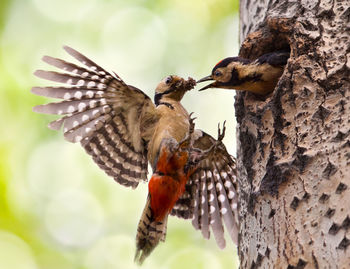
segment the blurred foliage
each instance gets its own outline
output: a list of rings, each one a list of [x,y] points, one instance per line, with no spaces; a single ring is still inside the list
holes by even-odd
[[[31,107],[48,100],[32,95],[29,91],[33,85],[45,85],[31,74],[38,68],[48,68],[39,60],[44,54],[69,59],[60,47],[65,44],[72,46],[108,69],[114,70],[128,83],[137,86],[152,97],[154,87],[160,79],[169,74],[199,78],[209,74],[213,65],[224,57],[238,53],[238,2],[219,0],[135,0],[131,1],[113,0],[1,0],[0,5],[0,123],[2,127],[0,134],[0,269],[48,268],[53,269],[84,269],[137,268],[132,261],[135,249],[134,238],[139,217],[143,208],[147,193],[146,183],[134,191],[121,187],[101,171],[96,166],[78,145],[64,142],[62,135],[48,130],[45,125],[54,117],[34,114]],[[236,248],[228,238],[226,250],[219,250],[214,239],[204,240],[199,232],[194,230],[190,222],[170,217],[168,225],[168,235],[165,243],[161,243],[142,267],[147,268],[234,268],[237,264]],[[224,141],[231,153],[235,153],[233,91],[212,91],[200,93],[193,91],[186,95],[183,102],[186,108],[197,116],[196,126],[216,136],[217,123],[227,119],[227,135]]]
[[[9,5],[10,1],[8,0],[2,0],[0,3],[0,30],[2,30],[5,23],[7,13],[7,9]]]

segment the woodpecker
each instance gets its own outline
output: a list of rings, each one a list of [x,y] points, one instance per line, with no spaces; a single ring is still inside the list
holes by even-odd
[[[273,91],[281,75],[291,52],[283,51],[275,51],[277,52],[268,53],[261,56],[255,60],[251,60],[240,57],[229,57],[222,60],[213,67],[211,75],[204,77],[196,82],[200,83],[205,81],[214,80],[214,82],[200,89],[200,91],[210,88],[218,88],[242,90],[250,91],[256,94],[264,95]]]
[[[149,194],[137,229],[135,261],[141,264],[157,245],[161,241],[165,241],[168,215],[173,215],[186,219],[191,219],[194,227],[200,230],[205,238],[209,239],[211,230],[220,249],[225,247],[224,226],[232,239],[237,245],[238,230],[236,161],[227,151],[222,141],[225,130],[225,126],[217,139],[194,127],[193,120],[180,102],[186,92],[192,89],[196,83],[192,78],[184,79],[175,75],[168,76],[159,83],[155,89],[154,102],[144,93],[135,87],[127,84],[115,73],[107,71],[74,49],[64,46],[65,51],[81,63],[79,65],[48,56],[43,56],[43,61],[65,72],[37,70],[34,74],[40,78],[64,84],[63,86],[47,87],[33,87],[31,92],[37,95],[61,99],[64,101],[35,106],[33,110],[38,113],[55,114],[63,116],[50,123],[48,127],[54,130],[60,130],[63,126],[64,138],[70,142],[79,142],[101,169],[123,186],[136,188],[140,182],[147,182],[148,162],[153,172],[148,186]]]

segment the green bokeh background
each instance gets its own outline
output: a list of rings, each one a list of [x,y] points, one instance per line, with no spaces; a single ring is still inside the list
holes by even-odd
[[[33,76],[34,69],[51,69],[39,60],[44,54],[72,60],[61,48],[65,43],[82,52],[102,66],[115,71],[129,84],[135,85],[152,97],[154,88],[161,78],[169,74],[199,78],[209,74],[213,65],[224,57],[235,55],[238,51],[238,1],[210,0],[131,0],[0,0],[0,228],[0,269],[93,269],[138,268],[133,262],[136,227],[147,196],[147,185],[143,184],[134,191],[121,187],[99,169],[79,145],[65,142],[61,133],[51,131],[46,128],[47,123],[56,117],[34,114],[31,109],[34,105],[44,103],[47,99],[30,94],[30,87],[46,84]],[[236,248],[228,237],[226,250],[219,250],[214,239],[204,240],[199,231],[195,231],[190,222],[171,217],[168,223],[168,235],[165,243],[161,243],[146,261],[142,268],[206,268],[210,269],[237,268]],[[214,90],[200,93],[194,89],[185,96],[183,103],[190,112],[194,111],[197,117],[196,126],[216,136],[218,122],[227,121],[227,135],[224,141],[231,154],[235,155],[233,92]]]

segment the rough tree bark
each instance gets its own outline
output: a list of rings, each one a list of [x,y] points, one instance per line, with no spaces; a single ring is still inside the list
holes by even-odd
[[[279,82],[273,93],[262,98],[247,92],[237,92],[235,104],[238,127],[238,161],[240,185],[240,203],[239,207],[240,221],[239,255],[242,268],[350,268],[350,70],[350,0],[240,0],[241,32],[240,36],[242,43],[240,55],[253,59],[267,52],[290,47],[291,57]]]

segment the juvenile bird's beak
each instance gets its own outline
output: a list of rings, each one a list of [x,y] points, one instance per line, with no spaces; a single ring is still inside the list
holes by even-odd
[[[207,81],[214,80],[212,76],[213,75],[209,75],[209,76],[204,77],[196,82],[197,83],[199,83]],[[205,90],[207,89],[216,87],[216,81],[212,83],[207,85],[204,87],[198,90],[201,91]]]

